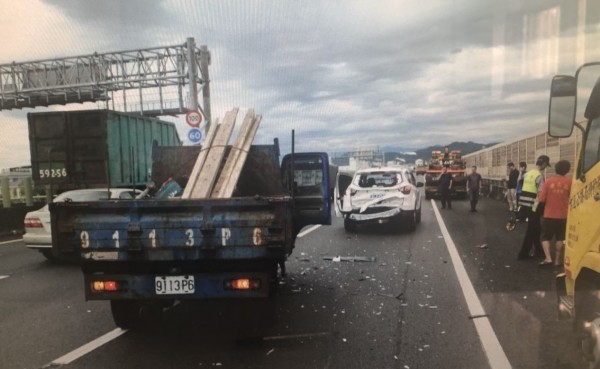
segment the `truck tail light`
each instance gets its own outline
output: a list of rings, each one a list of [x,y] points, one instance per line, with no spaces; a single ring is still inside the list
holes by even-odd
[[[401,186],[399,189],[400,192],[406,195],[410,194],[411,190],[411,187],[408,185],[403,185],[405,186]]]
[[[237,279],[229,280],[225,281],[224,286],[225,290],[255,290],[260,288],[261,284],[260,279],[239,278]]]
[[[38,218],[25,218],[24,221],[24,227],[27,228],[43,228],[43,226],[41,220]]]
[[[95,292],[115,292],[120,290],[120,283],[117,281],[113,281],[110,280],[106,281],[93,281],[92,284],[92,291]]]

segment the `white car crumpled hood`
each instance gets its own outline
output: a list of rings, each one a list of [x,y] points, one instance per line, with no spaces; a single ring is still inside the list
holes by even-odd
[[[372,206],[377,205],[386,205],[392,207],[399,207],[403,204],[404,200],[404,196],[400,194],[387,194],[382,197],[371,199],[360,206],[359,212],[362,213]]]
[[[396,191],[393,192],[389,191],[384,192],[374,191],[370,191],[363,193],[358,193],[353,196],[345,195],[343,210],[347,212],[358,210],[361,213],[365,212],[368,208],[375,206],[383,206],[393,208],[395,207],[400,208],[405,204],[406,195]],[[379,194],[383,196],[372,198],[369,197],[374,194]]]

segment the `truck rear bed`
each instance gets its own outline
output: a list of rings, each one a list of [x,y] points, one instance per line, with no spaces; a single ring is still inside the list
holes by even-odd
[[[109,201],[89,203],[51,203],[54,251],[59,257],[81,261],[86,283],[86,298],[91,299],[126,299],[236,297],[265,296],[268,292],[269,280],[276,275],[278,262],[283,262],[292,251],[293,241],[291,222],[291,199],[285,196],[255,197],[221,199]],[[173,290],[161,295],[159,278],[182,281],[191,277],[195,288],[177,293]],[[237,278],[258,281],[254,288],[243,290],[229,289],[227,283]],[[102,281],[116,282],[117,286],[115,291],[94,290],[94,283]]]

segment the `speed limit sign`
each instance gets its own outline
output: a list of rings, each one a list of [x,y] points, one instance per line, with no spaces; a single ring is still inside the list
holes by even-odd
[[[202,114],[197,110],[191,110],[186,113],[186,123],[190,126],[196,128],[194,127],[199,127],[202,122]]]
[[[200,142],[202,138],[202,134],[200,130],[196,128],[192,128],[188,133],[188,139],[189,139],[191,143],[196,143]]]

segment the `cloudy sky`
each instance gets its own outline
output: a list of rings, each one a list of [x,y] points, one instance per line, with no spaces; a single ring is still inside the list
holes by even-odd
[[[382,0],[372,1],[332,0],[298,1],[294,0],[186,1],[107,0],[99,1],[65,0],[0,0],[4,15],[0,20],[0,31],[5,35],[0,53],[0,64],[32,60],[178,44],[193,36],[198,45],[207,44],[212,54],[211,89],[213,117],[222,116],[230,107],[253,108],[264,117],[257,138],[257,143],[268,143],[279,136],[285,151],[289,150],[290,129],[296,129],[298,150],[339,152],[361,146],[399,147],[410,149],[456,141],[496,142],[543,130],[546,123],[549,81],[554,74],[572,74],[578,64],[600,59],[597,46],[600,39],[600,2],[589,0]],[[20,111],[0,111],[0,168],[30,164],[26,115],[31,109]],[[181,118],[177,123],[181,137],[186,137],[187,127]]]

